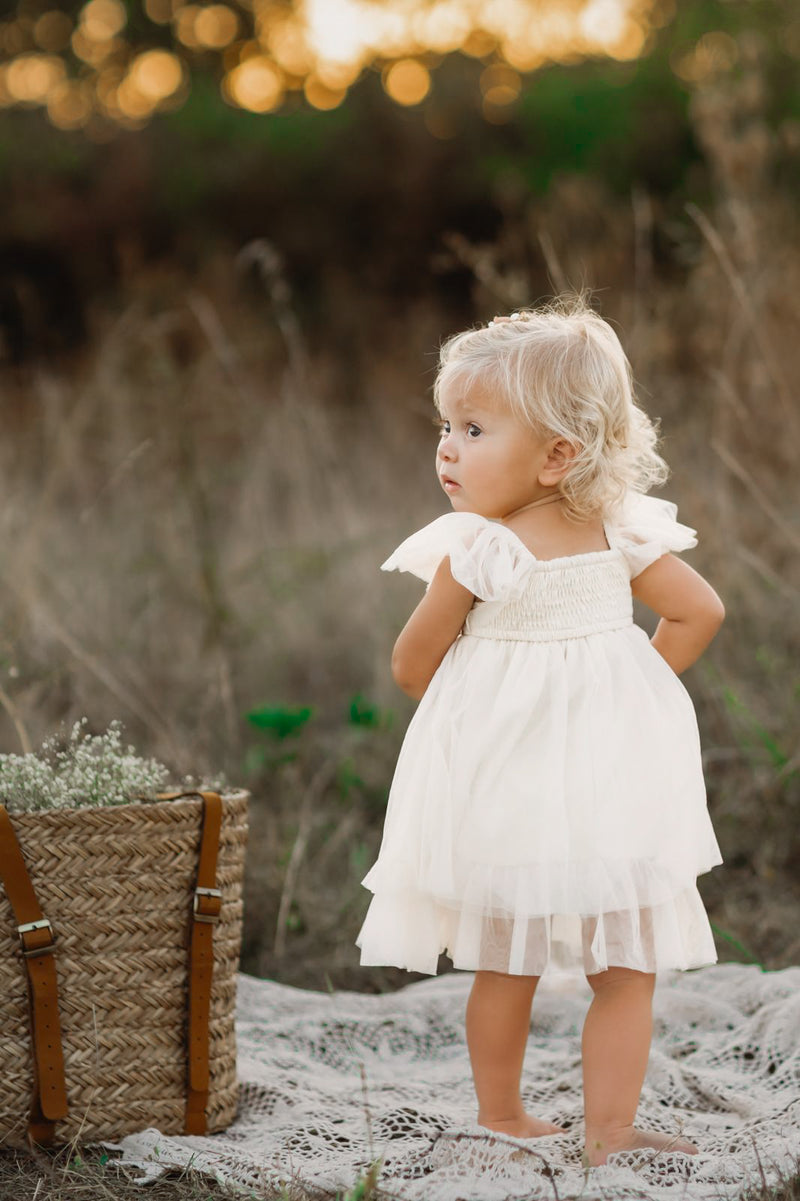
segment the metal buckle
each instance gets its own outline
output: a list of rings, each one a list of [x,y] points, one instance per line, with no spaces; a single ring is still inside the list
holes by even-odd
[[[194,893],[193,910],[193,914],[196,921],[211,924],[217,924],[220,920],[220,914],[204,914],[199,912],[198,904],[201,897],[219,898],[221,903],[222,894],[220,889],[197,887]]]
[[[37,957],[54,951],[55,937],[50,920],[45,918],[35,921],[22,924],[17,927],[22,951],[23,955],[27,958]],[[51,942],[42,946],[30,949],[26,948],[23,936],[24,933],[43,928],[47,928],[50,934]]]

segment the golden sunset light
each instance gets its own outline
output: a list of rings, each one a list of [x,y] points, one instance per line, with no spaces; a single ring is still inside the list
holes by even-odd
[[[379,71],[386,96],[403,107],[419,106],[435,88],[435,68],[442,57],[457,51],[486,63],[481,85],[485,114],[494,119],[515,102],[521,91],[520,75],[552,62],[568,63],[595,56],[623,60],[637,57],[646,46],[649,30],[671,17],[675,0],[389,0],[296,0],[296,4],[277,6],[271,0],[202,4],[171,0],[144,0],[144,16],[152,31],[152,45],[133,45],[127,11],[121,0],[87,0],[74,21],[60,10],[45,11],[32,21],[22,0],[17,17],[0,23],[0,106],[43,106],[51,122],[63,128],[75,128],[103,118],[136,128],[159,110],[184,102],[193,59],[218,55],[220,91],[228,104],[255,113],[277,112],[292,92],[316,109],[334,109],[365,71]],[[171,48],[163,45],[165,34],[172,40]]]

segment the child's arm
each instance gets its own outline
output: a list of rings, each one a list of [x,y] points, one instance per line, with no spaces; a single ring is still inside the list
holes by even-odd
[[[721,599],[707,581],[683,561],[667,552],[630,581],[633,595],[662,617],[651,640],[651,644],[660,654],[678,675],[696,661],[712,640],[724,620],[725,612]]]
[[[440,563],[425,595],[416,608],[398,637],[393,650],[391,665],[393,677],[400,688],[417,701],[421,698],[447,651],[458,635],[474,602],[474,594],[452,577],[448,555]]]

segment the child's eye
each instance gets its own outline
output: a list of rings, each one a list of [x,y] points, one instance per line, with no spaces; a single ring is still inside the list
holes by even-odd
[[[434,423],[439,430],[441,436],[443,436],[450,431],[444,427],[449,426],[449,421],[445,420],[441,420]],[[471,422],[468,427],[468,431],[476,430],[479,435],[481,432],[480,427]],[[476,440],[473,436],[472,440]]]

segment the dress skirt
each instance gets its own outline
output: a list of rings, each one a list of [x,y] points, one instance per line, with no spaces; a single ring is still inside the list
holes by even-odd
[[[438,667],[408,726],[392,780],[380,854],[362,883],[374,893],[358,939],[362,964],[389,964],[433,975],[443,951],[457,968],[539,976],[548,968],[594,974],[616,965],[646,972],[667,968],[692,968],[717,962],[713,936],[696,879],[723,861],[707,809],[698,726],[692,701],[683,683],[632,618],[631,562],[642,568],[642,543],[633,530],[605,526],[610,549],[555,560],[537,561],[510,530],[473,514],[449,514],[411,539],[387,562],[431,578],[443,540],[450,550],[453,574],[476,593],[477,603]],[[692,531],[646,505],[647,547],[651,561],[671,545],[688,545]]]

